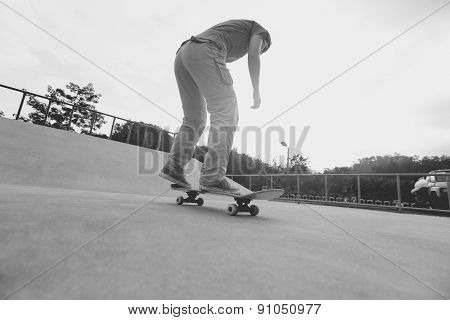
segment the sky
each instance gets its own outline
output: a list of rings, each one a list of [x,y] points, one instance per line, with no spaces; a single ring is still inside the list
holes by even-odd
[[[97,92],[103,94],[97,110],[124,118],[156,124],[176,132],[182,117],[181,104],[173,71],[175,53],[181,42],[217,23],[230,19],[248,19],[257,21],[270,32],[273,45],[261,58],[261,87],[262,105],[259,110],[250,109],[252,102],[252,90],[246,57],[228,65],[233,77],[240,110],[240,121],[234,144],[238,151],[259,157],[266,161],[285,161],[286,149],[279,143],[286,140],[292,153],[301,153],[309,159],[310,165],[315,170],[350,165],[362,157],[397,153],[424,156],[450,154],[450,4],[287,112],[279,116],[284,111],[448,1],[436,0],[398,0],[248,1],[220,1],[121,1],[86,0],[70,1],[42,0],[0,0],[0,83],[44,94],[48,85],[61,88],[71,81],[83,86],[92,81]],[[21,95],[0,89],[0,108],[9,116],[16,111]],[[61,41],[66,47],[4,5],[9,6]],[[205,133],[199,143],[204,146],[208,138]],[[96,66],[86,61],[80,55],[92,61]]]

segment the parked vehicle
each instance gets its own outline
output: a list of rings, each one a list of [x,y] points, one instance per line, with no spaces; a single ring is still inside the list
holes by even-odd
[[[450,183],[450,176],[445,176],[442,174],[450,174],[450,169],[444,169],[442,170],[431,171],[426,177],[421,177],[415,184],[413,189],[411,190],[411,194],[414,195],[416,201],[415,206],[418,207],[424,207],[436,209],[449,209],[448,191],[448,187]]]

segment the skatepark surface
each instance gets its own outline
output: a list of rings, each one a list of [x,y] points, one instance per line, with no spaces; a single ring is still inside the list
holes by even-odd
[[[246,213],[231,218],[225,210],[231,198],[204,194],[205,206],[175,205],[175,198],[182,193],[169,189],[169,183],[158,177],[156,169],[163,165],[166,154],[121,143],[0,118],[0,297],[6,299],[447,299],[450,295],[450,218],[357,209],[266,201],[257,202],[260,208],[260,215],[254,218]],[[192,162],[189,172],[194,179],[198,175],[199,163]]]

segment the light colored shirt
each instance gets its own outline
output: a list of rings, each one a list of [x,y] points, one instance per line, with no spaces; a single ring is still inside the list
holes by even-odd
[[[271,45],[271,38],[269,32],[259,24],[257,22],[250,20],[230,20],[218,24],[191,38],[191,41],[204,42],[214,42],[223,52],[226,58],[226,62],[232,62],[242,57],[248,53],[250,40],[252,36],[259,34],[262,36],[263,41],[261,50],[261,54],[267,51]]]

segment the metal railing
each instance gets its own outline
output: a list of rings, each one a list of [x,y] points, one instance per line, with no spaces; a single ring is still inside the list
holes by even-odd
[[[71,107],[71,110],[68,123],[65,130],[69,131],[72,123],[74,112],[77,109],[82,109],[92,113],[92,119],[89,134],[93,133],[95,121],[97,120],[98,115],[112,118],[112,124],[108,139],[111,139],[114,132],[114,128],[117,120],[124,121],[128,124],[129,128],[126,143],[130,143],[131,133],[134,126],[141,127],[150,128],[158,131],[159,135],[159,140],[161,140],[161,133],[166,133],[175,137],[176,133],[165,130],[158,127],[141,123],[95,110],[93,110],[87,107],[79,106],[73,104],[58,100],[35,93],[1,84],[0,87],[6,89],[17,92],[22,93],[22,97],[17,111],[14,115],[16,120],[20,120],[24,103],[27,96],[42,98],[48,101],[44,116],[44,120],[42,125],[46,126],[48,121],[52,104],[63,105]]]
[[[396,198],[392,202],[400,213],[405,206],[405,202],[402,201],[401,177],[419,177],[434,176],[445,177],[446,180],[448,205],[450,211],[450,173],[441,173],[437,174],[425,173],[360,173],[338,174],[280,174],[227,174],[227,176],[233,179],[237,177],[247,177],[248,181],[247,188],[252,190],[252,179],[257,178],[259,179],[264,178],[268,183],[267,187],[274,188],[283,188],[283,183],[278,183],[274,184],[274,178],[282,178],[296,177],[296,193],[294,193],[295,198],[292,198],[291,194],[281,196],[280,199],[283,199],[299,201],[310,201],[332,203],[346,203],[343,197],[330,197],[329,192],[328,180],[332,177],[356,177],[356,190],[357,194],[356,197],[352,197],[350,202],[347,203],[368,206],[375,205],[375,206],[387,204],[386,201],[375,200],[364,200],[361,195],[361,177],[395,177],[396,185]],[[323,178],[323,196],[301,194],[300,189],[300,183],[301,179],[307,177],[319,177]],[[372,201],[372,203],[367,203],[367,201]],[[382,203],[377,205],[377,201]],[[337,198],[341,201],[336,201]],[[421,208],[426,210],[426,208]]]

